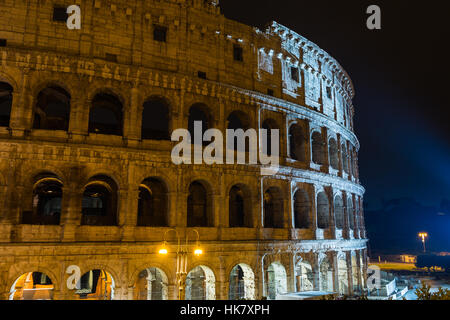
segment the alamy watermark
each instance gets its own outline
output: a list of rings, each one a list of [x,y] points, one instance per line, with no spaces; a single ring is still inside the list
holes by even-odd
[[[376,289],[381,289],[381,270],[378,266],[372,265],[368,267],[367,272],[367,287],[369,291]]]

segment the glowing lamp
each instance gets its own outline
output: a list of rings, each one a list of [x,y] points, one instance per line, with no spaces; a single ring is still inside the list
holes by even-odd
[[[199,256],[203,254],[203,250],[199,248],[197,248],[196,250],[195,248],[194,254],[197,256]]]
[[[168,254],[168,250],[167,250],[165,242],[164,241],[163,245],[159,251],[159,254],[163,255],[167,255]]]

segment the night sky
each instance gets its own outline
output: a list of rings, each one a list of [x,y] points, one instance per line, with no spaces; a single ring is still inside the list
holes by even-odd
[[[226,17],[263,29],[266,24],[274,20],[290,28],[318,45],[336,59],[350,75],[356,90],[354,101],[355,111],[355,130],[361,144],[359,160],[361,182],[366,189],[365,204],[368,209],[378,209],[381,205],[381,201],[404,197],[413,199],[423,204],[439,207],[443,198],[450,199],[450,105],[449,100],[450,90],[449,53],[446,47],[450,48],[450,11],[443,1],[414,2],[410,1],[350,1],[252,0],[221,0],[220,5]],[[373,4],[380,5],[382,14],[382,30],[368,31],[366,21],[369,16],[366,12],[367,7]]]

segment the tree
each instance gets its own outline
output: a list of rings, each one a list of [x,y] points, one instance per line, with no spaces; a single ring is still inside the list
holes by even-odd
[[[438,292],[431,293],[431,288],[428,284],[424,283],[423,283],[421,288],[417,288],[415,292],[418,298],[418,300],[450,300],[450,290],[448,289],[439,288]]]

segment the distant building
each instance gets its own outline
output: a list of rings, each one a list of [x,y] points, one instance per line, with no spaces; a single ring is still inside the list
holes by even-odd
[[[410,263],[415,264],[417,261],[417,256],[411,255],[401,255],[400,258],[401,256],[401,261],[404,263]]]

